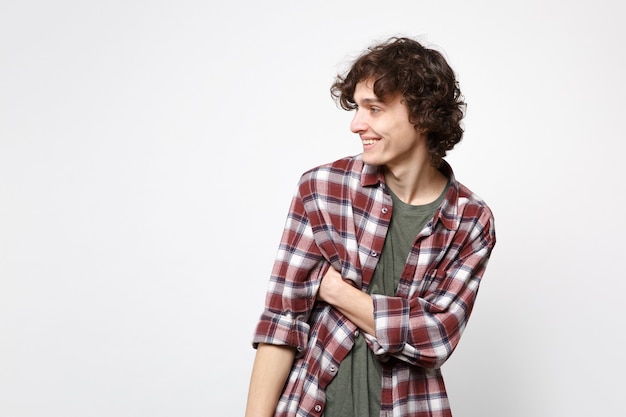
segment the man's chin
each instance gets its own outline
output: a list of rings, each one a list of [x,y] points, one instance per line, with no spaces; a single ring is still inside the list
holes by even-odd
[[[380,159],[364,153],[362,156],[363,161],[367,164],[370,165],[377,166],[384,165],[384,163]]]

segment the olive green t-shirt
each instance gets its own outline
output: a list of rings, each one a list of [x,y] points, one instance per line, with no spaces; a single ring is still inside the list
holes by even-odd
[[[326,390],[326,405],[323,417],[351,417],[378,416],[380,412],[381,382],[382,374],[381,365],[367,345],[363,336],[359,334],[351,351],[341,363],[337,374]],[[443,200],[448,187],[446,187],[438,199],[428,204],[415,206],[404,203],[390,191],[393,204],[393,213],[384,246],[370,285],[366,291],[370,294],[379,294],[395,296],[398,283],[410,250],[417,236],[434,214]]]

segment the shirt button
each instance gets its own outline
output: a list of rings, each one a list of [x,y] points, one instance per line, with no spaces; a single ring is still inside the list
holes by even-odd
[[[383,214],[387,214],[388,213],[388,209],[387,207],[383,207],[382,210],[381,210]]]
[[[378,253],[374,251],[371,251],[371,256],[373,257],[377,257],[378,255]]]
[[[356,337],[359,337],[360,333],[359,330],[357,330],[354,332],[354,336]]]
[[[331,365],[329,369],[331,373],[335,373],[337,369],[337,367],[333,365]]]
[[[314,408],[315,411],[319,413],[322,409],[322,406],[318,404],[318,406],[317,404]]]

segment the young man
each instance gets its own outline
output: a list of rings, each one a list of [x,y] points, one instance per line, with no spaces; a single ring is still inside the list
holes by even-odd
[[[250,383],[246,416],[315,416],[334,417],[397,416],[442,417],[451,415],[440,367],[453,352],[468,321],[487,262],[495,243],[494,219],[488,206],[455,178],[443,156],[461,140],[464,103],[453,72],[441,54],[408,38],[394,38],[368,49],[332,87],[331,92],[344,109],[355,111],[350,128],[362,141],[363,153],[309,170],[302,177],[292,202],[269,284],[265,307],[252,340],[257,350]]]

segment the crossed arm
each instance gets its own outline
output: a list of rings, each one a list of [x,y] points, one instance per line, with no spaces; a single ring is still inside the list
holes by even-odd
[[[318,298],[333,306],[343,314],[358,327],[363,331],[371,335],[375,335],[374,311],[373,301],[371,296],[351,285],[341,277],[340,273],[331,267],[325,275],[320,285],[318,294]]]
[[[268,417],[272,416],[295,357],[295,349],[288,346],[259,344],[255,357],[250,383],[245,417]],[[331,267],[323,278],[317,295],[319,299],[335,307],[366,333],[375,334],[374,325],[373,300],[370,296],[354,287],[344,280],[339,273]]]
[[[249,387],[246,411],[245,417],[270,417],[274,415],[274,412],[295,357],[295,348],[288,346],[264,344],[259,344],[256,353]]]

